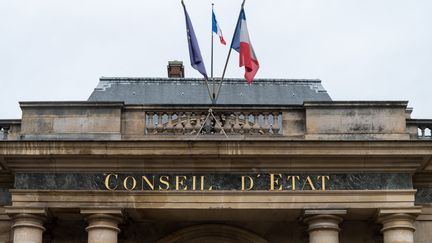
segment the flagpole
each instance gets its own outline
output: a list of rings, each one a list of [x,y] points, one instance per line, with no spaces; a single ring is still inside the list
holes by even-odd
[[[215,81],[213,73],[214,67],[214,57],[213,53],[214,43],[214,38],[213,29],[212,27],[211,34],[211,78],[213,82],[212,102],[214,105],[216,101],[215,98]],[[212,3],[212,24],[213,26],[213,21],[214,7],[214,3]]]
[[[186,7],[183,0],[181,0],[181,3],[183,7],[185,13],[186,21],[186,26],[188,34],[189,49],[192,67],[201,73],[204,77],[208,92],[210,100],[213,102],[214,99],[210,90],[207,73],[205,69],[205,68],[196,38],[195,34],[193,33],[193,36],[195,43],[193,44],[191,39],[192,38],[189,33],[189,24],[192,31],[193,31],[193,27],[187,12]],[[198,54],[199,54],[200,62],[202,62],[202,67],[195,65],[197,64],[194,56],[192,55],[191,51],[197,51],[192,49],[197,48]],[[194,48],[194,44],[197,46],[195,47]]]
[[[237,33],[237,27],[239,24],[241,20],[240,21],[241,10],[239,16],[236,26],[236,29],[233,36],[230,47],[227,57],[223,72],[220,83],[219,83],[217,92],[216,97],[214,101],[215,102],[216,102],[219,96],[220,91],[225,75],[229,61],[232,49],[232,44],[233,46],[234,39]],[[243,8],[246,0],[243,0],[241,7],[242,10]]]

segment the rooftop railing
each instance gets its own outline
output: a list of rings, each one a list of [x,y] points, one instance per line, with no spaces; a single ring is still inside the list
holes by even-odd
[[[7,140],[8,138],[8,134],[11,127],[12,126],[16,125],[20,125],[22,121],[17,119],[11,120],[7,119],[9,120],[0,120],[0,140]]]
[[[215,135],[219,134],[234,135],[278,136],[282,135],[282,110],[261,108],[248,110],[244,109],[238,110],[234,108],[230,108],[226,108],[200,109],[186,108],[168,109],[156,109],[146,112],[146,118],[145,135]]]
[[[407,125],[411,126],[415,126],[417,129],[417,138],[420,139],[432,139],[432,119],[411,119],[407,120]]]

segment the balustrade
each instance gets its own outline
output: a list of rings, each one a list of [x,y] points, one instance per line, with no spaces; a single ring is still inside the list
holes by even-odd
[[[21,124],[21,120],[0,120],[0,140],[8,140],[8,136],[10,129],[14,126],[20,126]]]
[[[219,110],[213,111],[213,116],[209,115],[209,112],[205,110],[195,110],[189,111],[185,110],[171,111],[159,111],[155,110],[146,112],[146,122],[145,135],[195,135],[199,133],[208,135],[223,134],[224,130],[226,134],[247,135],[258,135],[277,136],[282,134],[281,127],[281,111],[237,111]]]
[[[429,127],[421,126],[418,129],[418,137],[421,138],[431,138],[431,134],[432,126]]]
[[[407,120],[407,125],[415,126],[417,129],[417,138],[420,139],[432,139],[432,120],[428,119],[409,119],[411,120]]]

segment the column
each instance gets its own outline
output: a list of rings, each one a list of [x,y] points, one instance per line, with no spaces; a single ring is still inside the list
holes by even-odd
[[[416,217],[421,211],[421,209],[417,209],[412,209],[407,210],[401,209],[397,210],[386,209],[380,210],[379,213],[378,222],[384,226],[381,230],[384,236],[384,243],[414,243],[414,230],[415,232],[414,222]]]
[[[6,213],[10,216],[12,220],[13,240],[14,243],[42,243],[44,229],[43,224],[46,218],[47,214],[45,209],[26,209],[10,208],[6,209]]]
[[[308,224],[309,242],[312,243],[339,243],[339,232],[340,230],[339,225],[343,220],[342,216],[346,214],[346,210],[305,210],[304,217],[304,223]]]
[[[120,230],[117,225],[122,222],[122,211],[119,209],[82,209],[81,212],[85,217],[88,224],[86,230],[88,233],[88,243],[117,243],[118,238],[118,234]]]

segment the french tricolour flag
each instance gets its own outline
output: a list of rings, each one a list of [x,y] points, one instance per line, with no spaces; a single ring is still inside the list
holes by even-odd
[[[226,41],[224,39],[220,26],[219,26],[217,21],[216,18],[214,11],[212,9],[212,32],[216,33],[219,36],[221,44],[226,45]]]
[[[250,84],[253,80],[259,68],[259,63],[254,51],[250,40],[247,26],[245,13],[243,7],[242,7],[236,29],[235,34],[231,48],[239,52],[240,56],[240,67],[245,66],[245,74],[244,76],[248,83]]]

